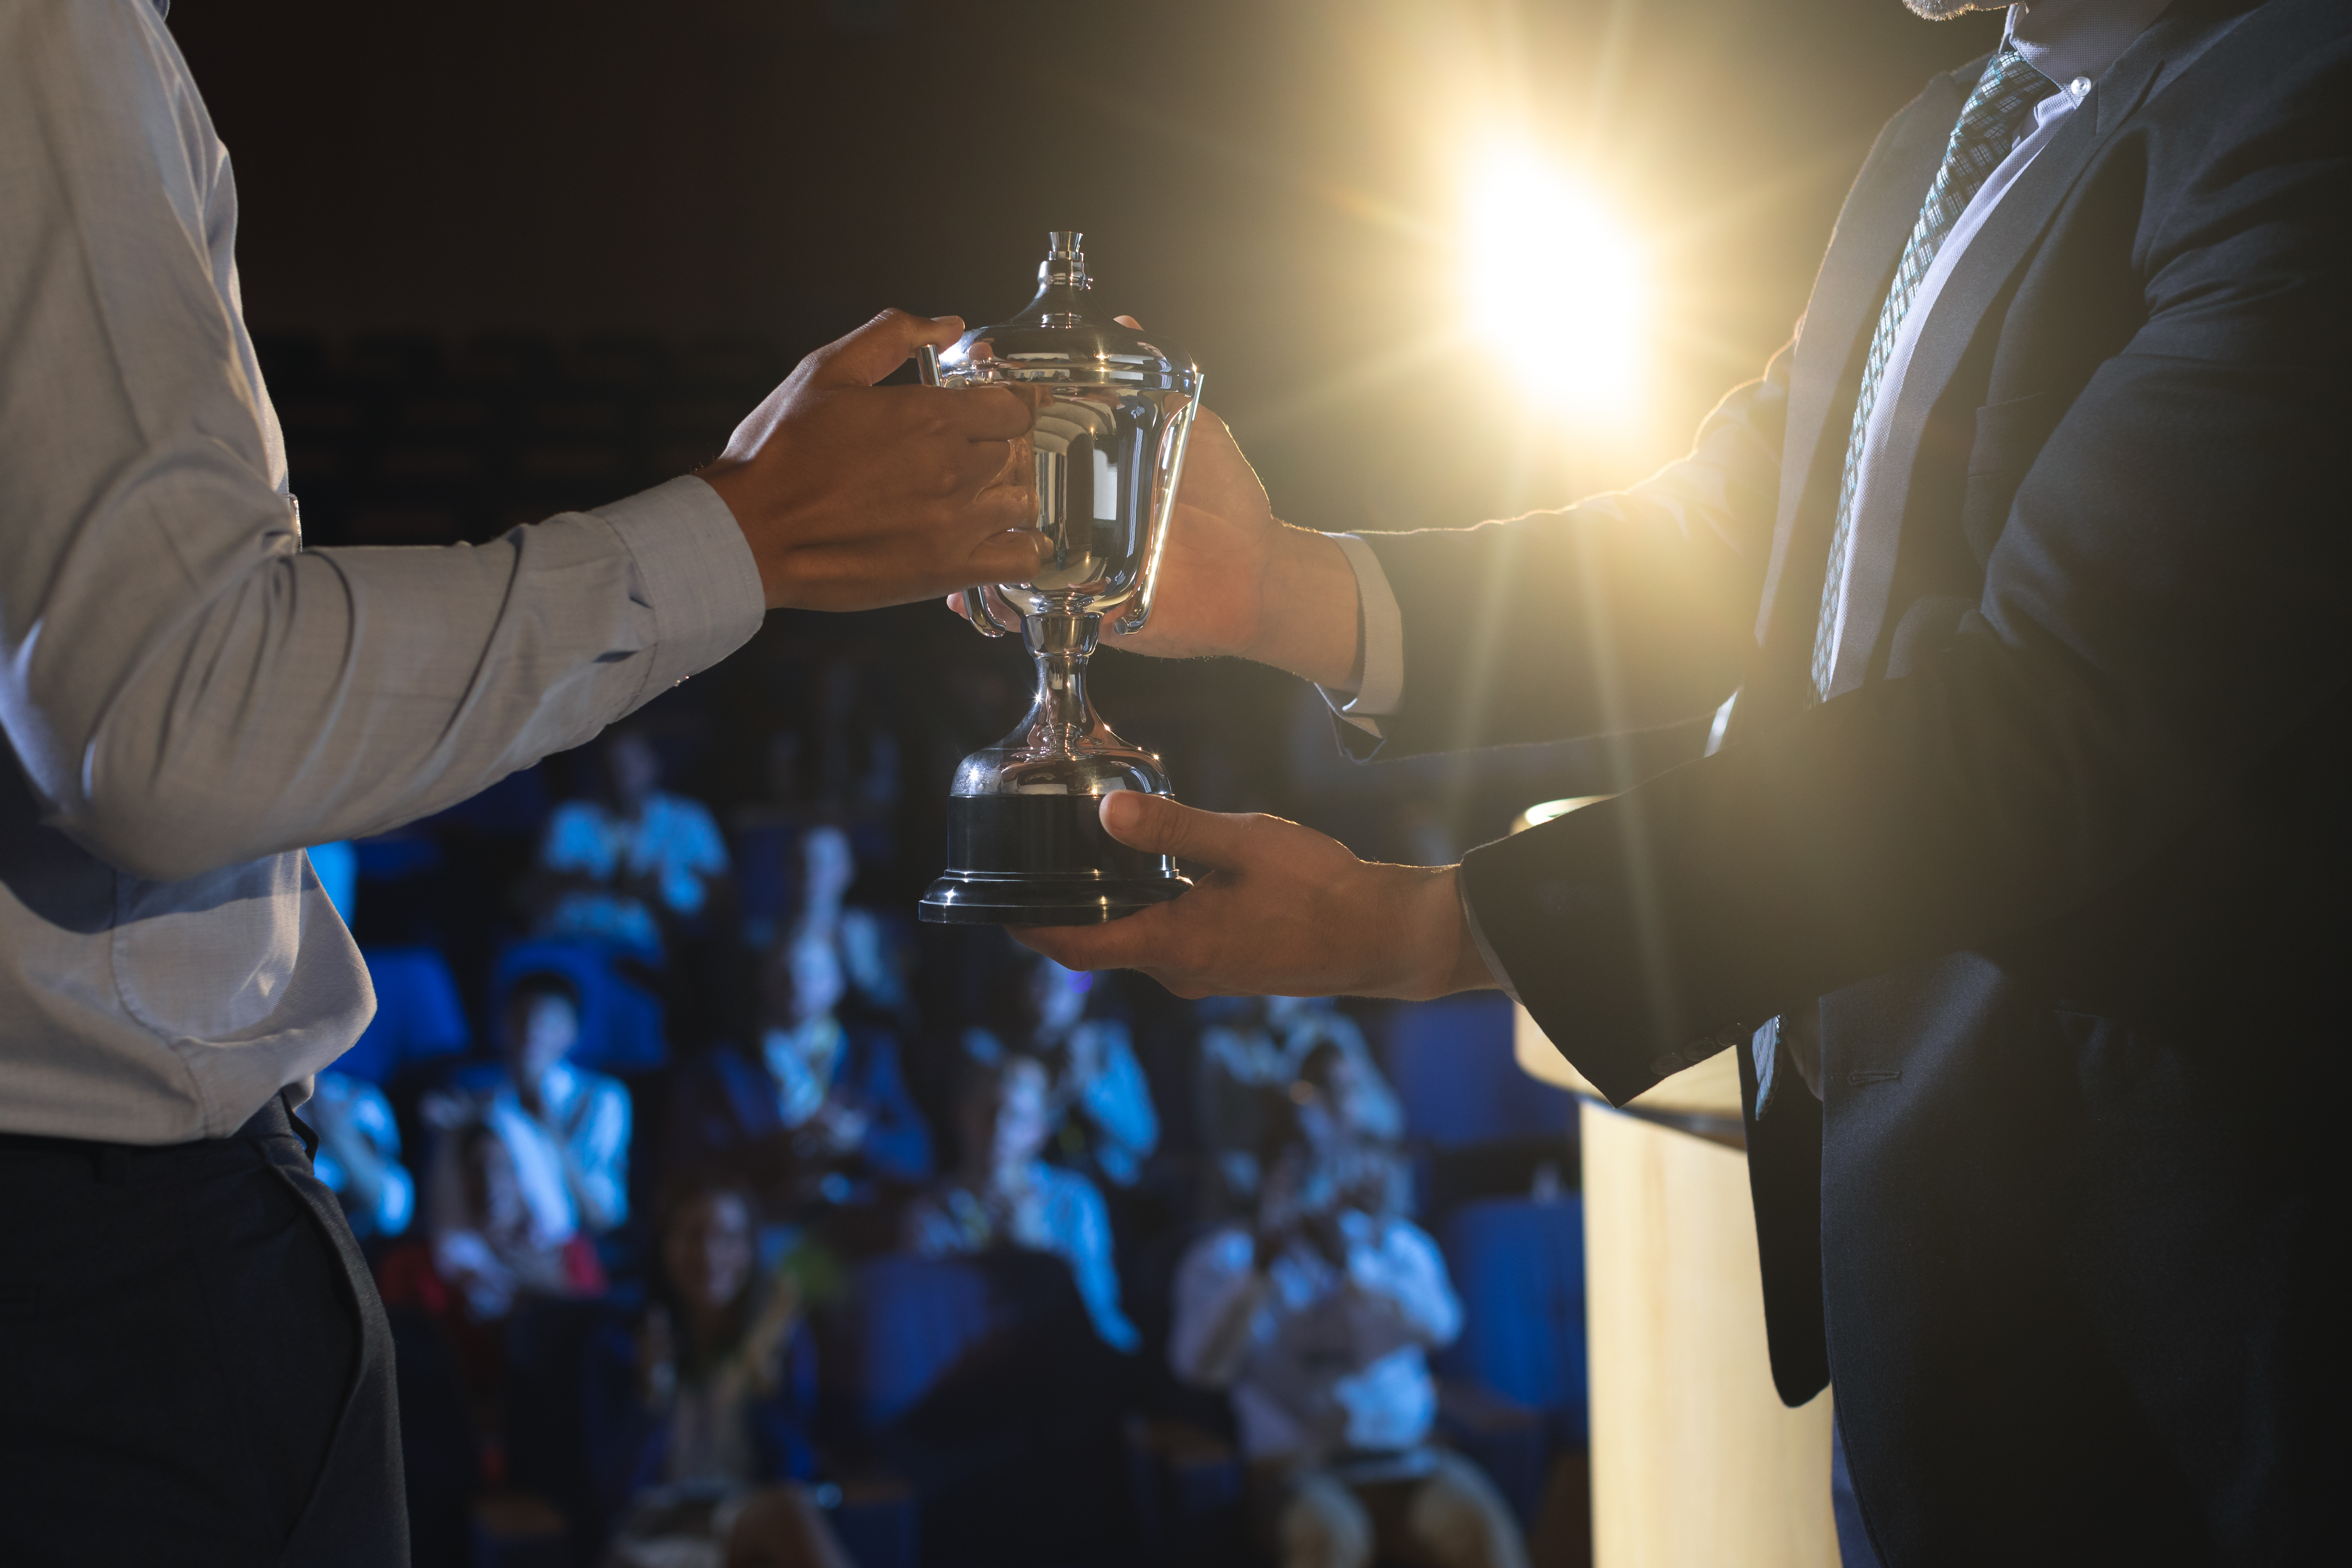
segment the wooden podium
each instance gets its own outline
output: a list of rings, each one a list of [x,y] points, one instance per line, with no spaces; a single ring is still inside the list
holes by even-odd
[[[1516,1059],[1534,1078],[1580,1092],[1587,1275],[1594,1568],[1832,1568],[1840,1562],[1830,1502],[1831,1394],[1791,1412],[1780,1404],[1770,1379],[1735,1058],[1727,1051],[1659,1085],[1622,1111],[1609,1109],[1520,1009],[1517,1016]]]

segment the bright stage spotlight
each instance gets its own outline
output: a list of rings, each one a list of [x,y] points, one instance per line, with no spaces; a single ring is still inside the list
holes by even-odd
[[[1490,153],[1474,174],[1468,189],[1466,291],[1472,329],[1503,353],[1541,401],[1585,414],[1632,414],[1641,377],[1645,297],[1643,258],[1638,243],[1591,192],[1526,148],[1506,148]]]

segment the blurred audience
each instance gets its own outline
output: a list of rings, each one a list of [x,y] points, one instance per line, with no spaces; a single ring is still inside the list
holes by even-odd
[[[593,797],[569,800],[555,807],[538,853],[541,876],[533,895],[537,935],[591,938],[660,955],[676,927],[703,915],[725,884],[730,864],[724,840],[709,810],[699,802],[662,790],[659,755],[642,731],[624,725],[607,731],[600,741],[602,770],[591,777],[599,787]]]
[[[520,976],[509,993],[502,1033],[505,1058],[499,1068],[425,1097],[423,1114],[440,1134],[427,1211],[435,1268],[481,1321],[503,1318],[520,1292],[556,1295],[594,1294],[604,1281],[591,1238],[621,1224],[627,1216],[627,1162],[632,1120],[630,1091],[616,1080],[566,1061],[581,1033],[579,994],[568,977],[546,971]]]
[[[1141,1337],[1121,1310],[1108,1213],[1100,1192],[1084,1173],[1054,1166],[1041,1157],[1051,1131],[1051,1080],[1045,1064],[1024,1053],[966,1058],[956,1099],[957,1166],[909,1207],[903,1228],[907,1247],[924,1257],[971,1255],[1003,1246],[1051,1253],[1066,1262],[1099,1338],[1118,1351],[1135,1351]]]
[[[1018,948],[1010,942],[987,1012],[993,1028],[975,1026],[963,1037],[966,1052],[986,1060],[1008,1049],[1036,1058],[1049,1074],[1047,1117],[1063,1158],[1118,1187],[1132,1187],[1159,1141],[1160,1128],[1149,1085],[1126,1026],[1117,1020],[1089,1016],[1095,976],[1066,969],[1050,959]]]
[[[757,1268],[757,1205],[747,1188],[708,1180],[685,1184],[663,1205],[656,1231],[652,1296],[633,1330],[602,1336],[589,1384],[615,1407],[590,1412],[587,1424],[611,1451],[597,1457],[597,1473],[609,1479],[611,1515],[618,1522],[612,1561],[622,1568],[746,1568],[751,1564],[849,1564],[801,1483],[814,1476],[815,1360],[813,1342],[803,1328],[801,1288],[787,1265],[763,1273]]]
[[[727,1045],[715,1046],[679,1071],[672,1094],[667,1154],[674,1167],[725,1166],[751,1184],[779,1219],[817,1202],[846,1202],[866,1177],[911,1184],[927,1179],[933,1166],[929,1131],[904,1084],[895,1038],[877,1026],[845,1025],[836,1015],[847,986],[835,934],[830,928],[803,924],[782,939],[761,965],[758,1047],[755,1056]]]
[[[901,1025],[913,1022],[913,997],[907,972],[907,955],[896,925],[875,910],[851,905],[841,910],[838,929],[839,947],[853,996],[866,1014]]]
[[[802,890],[799,920],[803,926],[833,933],[856,1011],[898,1026],[910,1022],[911,1002],[900,944],[890,922],[876,910],[846,902],[846,896],[856,880],[858,868],[849,834],[838,826],[820,824],[801,835],[797,849]]]
[[[1391,1157],[1366,1144],[1347,1124],[1343,1100],[1352,1091],[1349,1052],[1328,1039],[1309,1057],[1313,1071],[1282,1090],[1262,1091],[1259,1194],[1251,1223],[1228,1223],[1197,1240],[1178,1268],[1170,1358],[1177,1375],[1196,1385],[1230,1391],[1251,1481],[1251,1513],[1256,1543],[1287,1568],[1364,1568],[1378,1557],[1456,1568],[1523,1568],[1527,1552],[1507,1503],[1473,1463],[1430,1444],[1437,1397],[1424,1352],[1458,1334],[1462,1313],[1434,1241],[1389,1206]]]
[[[824,1261],[900,1247],[934,1258],[1005,1247],[1061,1259],[1097,1335],[1064,1328],[1071,1303],[1038,1266],[908,1271],[911,1279],[1034,1278],[1055,1303],[1037,1376],[1094,1377],[1119,1416],[1176,1417],[1222,1430],[1224,1394],[1175,1388],[1168,1360],[1194,1384],[1227,1393],[1256,1477],[1262,1545],[1284,1543],[1284,1562],[1352,1563],[1375,1550],[1398,1561],[1514,1562],[1508,1534],[1490,1528],[1492,1492],[1460,1461],[1429,1448],[1427,1347],[1444,1342],[1459,1312],[1428,1239],[1402,1217],[1412,1209],[1402,1104],[1351,1014],[1325,1002],[1250,998],[1189,1005],[1129,977],[1072,973],[997,933],[919,927],[916,892],[937,868],[942,779],[1026,700],[1028,665],[1013,649],[972,643],[949,616],[819,627],[772,616],[726,672],[688,683],[572,755],[390,836],[310,849],[325,893],[355,926],[380,1002],[370,1028],[318,1083],[302,1117],[318,1133],[317,1173],[341,1196],[406,1338],[403,1400],[438,1361],[450,1415],[438,1428],[411,1405],[415,1438],[446,1454],[451,1493],[530,1491],[563,1515],[570,1568],[769,1563],[847,1567],[829,1521],[877,1562],[913,1545],[865,1500],[814,1503],[820,1345],[832,1420],[871,1406],[872,1430],[830,1427],[860,1485],[912,1484],[906,1531],[934,1521],[938,1410],[870,1376],[846,1347],[867,1331],[914,1333],[872,1298],[832,1296],[822,1337],[802,1321]],[[668,422],[740,375],[755,398],[782,373],[720,343],[617,391],[593,366],[629,353],[473,350],[447,382],[499,407],[498,428],[529,427],[546,395],[607,404],[646,453],[673,438]],[[1296,812],[1320,785],[1277,749],[1249,756],[1229,710],[1136,707],[1189,761],[1194,798]],[[313,446],[336,429],[364,471],[383,437],[374,349],[313,356],[286,384],[308,388]],[[467,529],[501,527],[510,497],[451,501]],[[1105,1345],[1133,1353],[1149,1338],[1154,1367],[1097,1378]],[[1057,1559],[1122,1561],[1131,1542]],[[331,530],[332,489],[305,488]],[[1318,702],[1314,746],[1329,754],[1328,718]],[[892,1340],[876,1365],[920,1360]],[[961,1551],[962,1541],[921,1542],[919,1557]],[[998,1442],[993,1402],[971,1428]]]
[[[318,1134],[319,1145],[313,1156],[313,1173],[338,1196],[356,1237],[363,1241],[393,1238],[405,1231],[414,1215],[416,1197],[414,1178],[400,1162],[401,1140],[393,1108],[382,1090],[373,1084],[335,1070],[318,1073],[311,1097],[298,1112]]]
[[[1203,1144],[1202,1207],[1206,1215],[1247,1214],[1257,1203],[1262,1172],[1258,1151],[1266,1135],[1260,1122],[1267,1088],[1281,1089],[1299,1079],[1310,1057],[1328,1049],[1347,1064],[1336,1083],[1332,1109],[1357,1146],[1392,1148],[1402,1140],[1405,1121],[1402,1103],[1383,1075],[1359,1026],[1327,998],[1223,998],[1201,1005],[1204,1020],[1197,1062],[1198,1106]],[[1401,1212],[1410,1207],[1409,1172],[1396,1165],[1392,1203]]]

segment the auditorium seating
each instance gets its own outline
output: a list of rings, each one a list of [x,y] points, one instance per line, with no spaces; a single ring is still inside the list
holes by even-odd
[[[631,1074],[656,1068],[667,1060],[662,1001],[625,971],[647,960],[631,950],[588,939],[550,938],[516,942],[502,949],[491,971],[489,1016],[502,1019],[508,995],[519,976],[536,971],[551,971],[567,976],[580,991],[580,1038],[572,1057],[579,1065],[606,1072]]]
[[[377,1000],[376,1014],[357,1042],[335,1063],[337,1070],[383,1087],[406,1069],[428,1060],[463,1055],[473,1039],[450,964],[436,948],[422,945],[362,949]]]
[[[1433,1002],[1397,1005],[1384,1018],[1386,1066],[1407,1110],[1407,1136],[1438,1148],[1456,1148],[1496,1141],[1567,1136],[1575,1125],[1574,1099],[1567,1092],[1533,1081],[1517,1065],[1513,1056],[1513,1013],[1508,999],[1496,993],[1475,993]]]
[[[1555,1446],[1581,1447],[1587,1438],[1582,1209],[1579,1196],[1571,1192],[1548,1202],[1519,1198],[1476,1200],[1461,1205],[1439,1225],[1437,1237],[1465,1312],[1461,1338],[1437,1358],[1437,1370],[1446,1377],[1467,1381],[1546,1414]]]
[[[852,1266],[845,1289],[819,1312],[821,1430],[825,1452],[847,1474],[878,1469],[905,1479],[918,1499],[924,1568],[989,1568],[1106,1561],[1117,1552],[1126,1524],[1120,1492],[1120,1412],[1131,1367],[1096,1336],[1065,1264],[1041,1253],[1002,1252],[952,1260],[886,1254]]]
[[[1414,1161],[1419,1215],[1426,1225],[1438,1220],[1460,1203],[1484,1197],[1525,1194],[1537,1185],[1575,1184],[1577,1169],[1575,1100],[1565,1091],[1534,1081],[1517,1065],[1513,1051],[1513,1009],[1507,999],[1496,994],[1475,994],[1428,1003],[1398,1005],[1375,1020],[1370,1033],[1406,1110],[1408,1143]]]

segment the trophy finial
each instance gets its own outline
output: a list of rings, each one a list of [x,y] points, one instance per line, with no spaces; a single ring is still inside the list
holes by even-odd
[[[1090,289],[1091,280],[1087,272],[1082,246],[1084,236],[1082,231],[1049,231],[1049,253],[1040,268],[1040,283],[1048,286],[1059,284],[1078,289]]]

